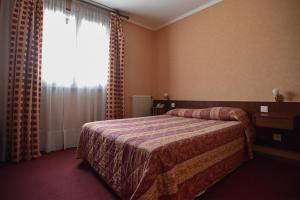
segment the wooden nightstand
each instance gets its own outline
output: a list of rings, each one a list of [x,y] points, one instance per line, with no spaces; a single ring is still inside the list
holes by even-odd
[[[162,108],[152,107],[152,115],[160,115],[164,114],[169,110],[165,108],[166,107]]]
[[[300,151],[300,143],[299,122],[299,118],[295,114],[277,113],[256,113],[253,118],[256,130],[256,138],[255,143],[259,145],[274,147],[291,150]]]

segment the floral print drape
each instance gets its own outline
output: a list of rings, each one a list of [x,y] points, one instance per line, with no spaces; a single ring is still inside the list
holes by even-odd
[[[10,41],[8,89],[7,114],[7,135],[8,157],[9,161],[18,162],[22,160],[29,160],[40,156],[39,145],[39,126],[40,104],[41,80],[42,39],[43,17],[43,0],[15,0],[12,15],[11,27],[10,31],[11,35]]]
[[[121,17],[114,13],[112,13],[110,19],[110,37],[109,56],[109,60],[108,81],[107,88],[106,117],[108,119],[118,119],[124,117],[124,34]]]

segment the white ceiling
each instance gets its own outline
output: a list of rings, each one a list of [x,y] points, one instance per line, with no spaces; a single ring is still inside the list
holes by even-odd
[[[204,9],[217,3],[223,0],[92,0],[99,3],[121,11],[123,13],[125,13],[130,16],[130,21],[137,24],[145,27],[152,30],[157,30],[165,26],[181,19],[194,13]]]

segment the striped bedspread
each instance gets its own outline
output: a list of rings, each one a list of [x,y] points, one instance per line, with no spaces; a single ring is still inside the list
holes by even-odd
[[[83,127],[78,150],[78,157],[87,160],[107,184],[123,199],[143,199],[147,200],[158,199],[193,199],[196,195],[205,190],[237,167],[246,159],[252,158],[252,143],[253,133],[246,113],[239,109],[229,108],[210,108],[208,109],[178,109],[170,111],[165,115],[137,118],[102,121],[87,123]]]

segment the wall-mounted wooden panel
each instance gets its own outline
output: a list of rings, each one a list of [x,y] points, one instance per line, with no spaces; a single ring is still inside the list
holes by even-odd
[[[232,107],[236,107],[240,108],[244,110],[250,114],[259,113],[260,111],[260,106],[268,106],[268,109],[270,113],[289,113],[293,114],[300,115],[300,103],[298,102],[284,102],[280,103],[276,102],[262,102],[240,101],[190,101],[172,100],[168,101],[164,100],[154,100],[154,105],[155,105],[160,102],[160,103],[164,103],[171,109],[170,105],[171,103],[175,103],[175,108],[203,108],[221,106]]]

